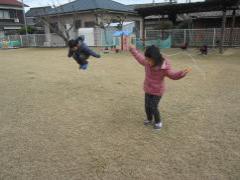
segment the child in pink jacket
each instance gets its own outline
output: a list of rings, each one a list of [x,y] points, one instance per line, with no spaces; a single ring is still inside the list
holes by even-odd
[[[141,53],[135,48],[131,46],[130,49],[131,54],[132,54],[139,63],[145,67],[145,79],[144,83],[145,99],[145,109],[147,117],[147,118],[144,122],[145,125],[149,125],[152,124],[153,116],[155,121],[154,126],[155,129],[160,129],[162,126],[162,124],[158,107],[159,102],[165,91],[165,84],[164,79],[166,76],[171,79],[176,80],[183,78],[189,71],[189,69],[186,69],[182,71],[173,71],[170,64],[169,60],[161,55],[160,50],[159,48],[153,45],[148,47],[147,47],[144,55]]]

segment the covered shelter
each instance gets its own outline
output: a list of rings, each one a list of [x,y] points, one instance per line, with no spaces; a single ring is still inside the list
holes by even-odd
[[[240,0],[207,0],[204,2],[184,3],[176,4],[172,4],[154,5],[150,7],[142,7],[134,9],[145,19],[145,17],[155,15],[168,15],[170,21],[176,22],[177,14],[192,13],[201,12],[222,11],[223,13],[222,19],[221,38],[219,48],[220,53],[224,52],[223,51],[223,44],[225,31],[226,17],[226,13],[229,9],[233,11],[232,18],[233,19],[232,23],[231,32],[232,32],[235,25],[236,10],[240,8],[239,3],[240,5]],[[145,24],[143,21],[143,30],[145,31]],[[143,38],[145,33],[145,32],[143,32]]]

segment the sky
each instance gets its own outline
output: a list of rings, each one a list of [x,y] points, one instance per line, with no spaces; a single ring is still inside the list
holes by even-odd
[[[38,7],[50,5],[55,4],[55,5],[59,5],[70,2],[70,1],[74,1],[72,0],[23,0],[25,4],[29,5],[31,7]],[[135,4],[148,3],[152,3],[152,0],[114,0],[116,1],[123,4]],[[164,0],[155,0],[156,3],[161,2],[167,2]],[[191,0],[193,2],[202,1],[204,0]],[[186,2],[186,0],[178,0],[178,2]],[[28,7],[26,10],[29,9]]]

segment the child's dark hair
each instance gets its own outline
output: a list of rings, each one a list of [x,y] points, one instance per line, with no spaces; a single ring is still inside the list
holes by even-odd
[[[150,45],[152,46],[148,46],[145,51],[145,57],[151,58],[154,62],[154,66],[159,66],[161,67],[164,61],[164,57],[163,59],[161,52],[160,54],[160,49],[154,45]]]
[[[71,39],[73,40],[69,40],[68,44],[69,48],[72,48],[78,45],[78,41]]]
[[[85,40],[85,36],[84,35],[80,35],[82,36],[79,36],[77,40],[83,42]]]

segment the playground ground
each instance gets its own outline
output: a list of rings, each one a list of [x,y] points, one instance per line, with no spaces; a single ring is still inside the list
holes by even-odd
[[[105,54],[102,59],[90,59],[90,65],[88,71],[79,71],[76,63],[66,57],[67,49],[19,49],[15,50],[0,50],[0,179],[6,180],[11,179],[65,179],[91,179],[112,179],[180,180],[206,179],[213,180],[239,179],[240,175],[240,56],[240,49],[227,49],[223,55],[218,55],[216,51],[212,51],[208,56],[197,55],[196,50],[189,50],[190,55],[174,48],[163,52],[168,55],[180,53],[172,57],[172,64],[175,69],[182,69],[190,66],[193,70],[185,79],[178,81],[166,80],[168,90],[161,102],[160,107],[164,126],[160,131],[156,131],[149,127],[142,126],[145,117],[142,84],[144,76],[144,69],[127,53],[113,54]]]

